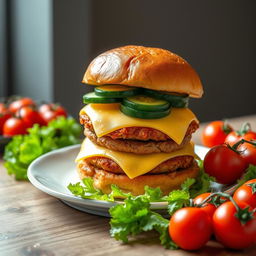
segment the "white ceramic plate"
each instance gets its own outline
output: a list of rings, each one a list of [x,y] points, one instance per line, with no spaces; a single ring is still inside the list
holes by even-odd
[[[109,216],[108,212],[109,208],[120,202],[110,202],[80,198],[73,196],[67,188],[69,183],[76,183],[80,180],[77,174],[74,160],[80,149],[80,145],[74,145],[50,152],[36,159],[28,168],[28,177],[31,183],[40,190],[61,200],[68,205],[79,210],[90,213],[103,216]],[[160,213],[164,213],[166,208],[166,203],[162,202],[151,203],[151,208],[156,210]],[[209,148],[195,145],[195,153],[202,159],[203,159]]]

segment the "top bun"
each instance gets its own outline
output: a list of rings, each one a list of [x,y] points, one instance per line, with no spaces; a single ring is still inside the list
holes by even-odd
[[[146,88],[155,90],[180,93],[185,93],[192,97],[199,98],[202,96],[203,92],[202,84],[198,75],[195,71],[184,59],[173,53],[167,50],[157,48],[129,45],[110,50],[101,54],[92,61],[86,71],[83,78],[83,83],[95,85],[114,84],[118,84],[130,86]]]

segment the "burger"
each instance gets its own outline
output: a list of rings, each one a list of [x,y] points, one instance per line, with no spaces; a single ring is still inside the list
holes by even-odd
[[[83,77],[83,83],[96,86],[93,91],[84,95],[83,100],[86,105],[80,111],[80,121],[84,128],[85,137],[78,155],[76,159],[78,172],[81,179],[88,177],[92,177],[94,187],[107,194],[111,192],[111,185],[115,184],[123,191],[136,195],[143,194],[145,186],[160,188],[165,195],[177,188],[188,178],[195,178],[198,174],[199,168],[195,159],[194,146],[190,136],[199,128],[199,123],[196,117],[188,107],[189,97],[200,98],[203,93],[202,85],[199,77],[193,68],[181,57],[167,50],[141,46],[128,45],[107,51],[101,54],[90,63]]]

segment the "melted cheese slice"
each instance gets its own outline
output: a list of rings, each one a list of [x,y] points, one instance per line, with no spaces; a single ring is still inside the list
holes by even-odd
[[[98,137],[101,137],[116,130],[126,127],[146,127],[155,129],[160,131],[166,134],[178,144],[181,144],[182,141],[190,124],[193,120],[198,121],[193,113],[190,109],[186,108],[172,108],[170,114],[164,118],[156,119],[143,119],[130,117],[122,113],[119,108],[120,104],[88,104],[80,111],[80,115],[84,114],[84,113],[88,115],[92,123],[95,132]]]
[[[196,157],[194,150],[194,144],[190,143],[180,150],[170,153],[165,153],[143,154],[145,155],[114,151],[97,145],[91,142],[87,137],[82,144],[80,151],[76,159],[76,161],[93,157],[98,156],[109,158],[116,162],[123,170],[126,174],[131,179],[144,174],[150,171],[163,162],[169,159],[179,156],[186,155],[190,155]]]

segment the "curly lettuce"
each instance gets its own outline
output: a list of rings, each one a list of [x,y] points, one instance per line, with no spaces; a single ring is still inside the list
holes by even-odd
[[[28,134],[24,135],[18,135],[13,137],[11,141],[6,145],[3,158],[5,162],[4,163],[9,175],[14,175],[16,180],[27,180],[27,170],[32,161],[44,154],[55,149],[61,148],[67,146],[77,144],[80,142],[81,128],[79,124],[72,118],[59,117],[58,119],[52,121],[46,126],[40,127],[36,123],[32,128],[28,129]]]

